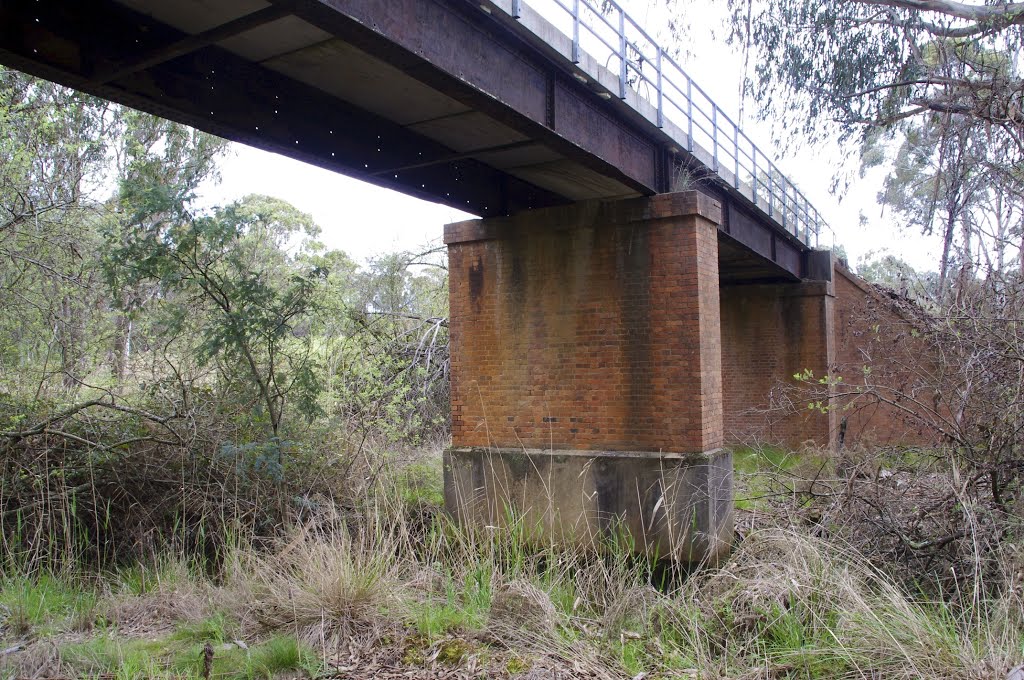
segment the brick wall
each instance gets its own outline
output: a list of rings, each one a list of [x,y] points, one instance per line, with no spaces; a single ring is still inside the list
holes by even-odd
[[[444,234],[449,247],[452,368],[453,445],[556,449],[689,452],[711,450],[722,444],[722,400],[717,235],[720,205],[699,193],[690,192],[608,203],[587,203],[535,211],[514,217],[449,224]]]
[[[910,414],[936,408],[932,390],[933,381],[929,376],[935,356],[927,341],[887,296],[838,264],[835,268],[835,342],[837,349],[834,372],[844,378],[840,388],[838,417],[847,421],[846,444],[930,444],[937,441],[939,435]],[[869,393],[876,391],[893,404],[888,404]],[[858,387],[863,388],[865,393],[857,394]]]
[[[837,264],[831,282],[814,282],[724,286],[721,293],[724,430],[726,442],[733,445],[767,444],[798,448],[806,441],[829,446],[837,443],[842,421],[846,421],[844,445],[900,444],[907,445],[934,443],[936,434],[907,412],[932,407],[933,402],[926,378],[932,351],[890,298]],[[833,379],[842,378],[833,390],[819,384],[808,390],[792,377],[809,369],[816,379],[828,375]],[[809,402],[834,394],[828,414],[808,407]],[[878,390],[897,404],[887,404],[871,394]]]
[[[731,444],[772,444],[797,448],[807,440],[827,444],[834,429],[834,416],[808,407],[807,395],[799,390],[793,376],[809,369],[817,379],[827,374],[834,351],[830,330],[833,322],[833,299],[827,282],[806,282],[757,285],[728,285],[721,289],[722,356],[725,440]]]

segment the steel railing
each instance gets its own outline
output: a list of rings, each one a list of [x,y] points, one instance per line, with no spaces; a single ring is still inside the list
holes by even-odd
[[[730,186],[748,199],[773,222],[808,246],[817,246],[821,229],[826,226],[819,212],[773,162],[642,27],[613,0],[529,0],[495,0],[493,5],[520,21],[530,9],[544,22],[523,22],[535,35],[568,58],[595,81],[609,90],[604,96],[617,95],[662,130],[682,148],[709,167]],[[551,26],[561,34],[556,41],[550,33]]]

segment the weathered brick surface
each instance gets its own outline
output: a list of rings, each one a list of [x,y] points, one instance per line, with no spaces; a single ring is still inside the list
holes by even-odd
[[[927,373],[932,351],[890,300],[841,266],[835,265],[831,283],[821,282],[726,286],[721,293],[723,384],[725,440],[731,444],[772,444],[796,448],[806,442],[835,446],[842,421],[846,420],[845,445],[886,443],[906,445],[934,443],[936,435],[908,413],[931,406],[932,399],[922,378]],[[815,380],[828,375],[832,381],[842,378],[833,389],[826,385],[800,385],[792,376],[810,369]],[[889,405],[869,393],[875,389],[897,403]],[[810,402],[820,401],[830,409],[807,408]]]
[[[731,444],[780,444],[795,448],[808,441],[826,445],[834,434],[834,415],[808,408],[805,395],[798,393],[795,375],[810,369],[816,378],[827,375],[834,356],[832,329],[834,302],[830,285],[824,281],[762,285],[734,285],[721,288],[721,305],[724,421],[726,441]]]
[[[935,360],[939,357],[913,322],[900,313],[894,302],[840,265],[836,265],[834,280],[836,296],[835,333],[837,352],[833,372],[844,379],[838,390],[843,396],[837,400],[838,418],[847,420],[846,444],[868,444],[929,445],[939,440],[938,432],[922,424],[935,416],[927,413],[943,408],[934,399]],[[866,393],[857,394],[858,387]]]
[[[453,445],[551,449],[689,452],[711,450],[722,444],[722,399],[717,236],[720,206],[706,197],[692,192],[609,203],[588,203],[536,211],[513,217],[459,223],[448,226],[451,325]]]

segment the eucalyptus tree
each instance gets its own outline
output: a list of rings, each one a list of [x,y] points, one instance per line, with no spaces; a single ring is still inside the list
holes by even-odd
[[[265,433],[274,447],[279,443],[288,401],[294,401],[305,416],[315,416],[320,385],[309,328],[318,293],[328,273],[320,261],[308,256],[320,248],[315,238],[319,231],[311,217],[283,201],[265,196],[251,195],[224,207],[199,215],[178,215],[178,219],[155,220],[126,234],[123,241],[108,243],[109,266],[126,286],[157,285],[162,308],[159,312],[160,332],[175,337],[188,334],[194,341],[184,349],[195,353],[200,364],[216,364],[226,383],[253,396],[258,420],[265,424]]]
[[[985,200],[992,182],[984,160],[989,148],[986,138],[970,125],[960,124],[939,117],[926,119],[919,125],[907,125],[878,199],[881,203],[890,207],[901,217],[905,225],[927,235],[937,234],[941,239],[942,247],[938,270],[938,294],[945,292],[954,258],[960,264],[960,278],[972,277],[976,268],[975,258],[981,255],[976,226],[977,214],[986,208]]]
[[[51,375],[60,375],[65,386],[73,386],[86,371],[85,339],[89,325],[95,318],[92,290],[99,277],[94,265],[96,202],[92,196],[105,165],[111,128],[116,124],[116,106],[0,66],[0,306],[5,310],[0,319],[3,336],[0,361],[15,369],[8,375],[42,380]]]
[[[116,137],[111,152],[117,188],[106,206],[103,236],[108,246],[104,251],[104,268],[111,291],[113,308],[116,314],[112,341],[109,345],[111,371],[117,383],[124,380],[130,355],[134,320],[148,299],[159,292],[155,287],[126,274],[110,256],[122,242],[134,240],[134,232],[158,232],[172,224],[189,221],[195,211],[196,193],[201,183],[216,178],[217,162],[227,149],[228,141],[180,124],[130,109],[121,109]]]
[[[878,150],[888,145],[893,172],[881,196],[913,227],[940,236],[944,251],[938,266],[944,285],[954,258],[969,268],[974,260],[1009,263],[1016,260],[978,249],[982,226],[992,243],[1004,243],[1017,230],[1004,219],[989,225],[995,213],[978,212],[983,205],[1001,201],[1002,218],[1019,214],[1011,204],[1022,186],[1019,168],[1024,160],[1024,82],[1018,69],[1024,34],[1024,3],[993,1],[981,3],[952,0],[726,0],[730,40],[746,52],[750,72],[745,74],[744,93],[756,102],[760,117],[777,123],[789,133],[788,140],[818,142],[839,138],[847,155],[861,152],[866,164],[877,162]],[[689,0],[665,0],[680,7]]]
[[[835,132],[835,124],[846,137],[933,113],[965,117],[1000,135],[1018,152],[1022,146],[1021,129],[1024,124],[1024,87],[1016,63],[1024,34],[1024,3],[990,2],[982,4],[944,0],[727,0],[731,41],[750,51],[754,74],[746,81],[746,91],[756,99],[762,117],[788,120],[801,134],[818,141]]]

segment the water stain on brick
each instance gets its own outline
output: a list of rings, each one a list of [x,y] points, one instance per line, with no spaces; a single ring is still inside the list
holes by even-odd
[[[484,265],[481,257],[477,257],[474,262],[470,267],[468,276],[470,297],[479,312],[480,307],[480,297],[482,296],[484,287]]]
[[[512,252],[511,263],[511,270],[509,280],[510,286],[509,297],[520,306],[525,301],[527,292],[526,287],[527,286],[526,275],[524,271],[523,256],[518,248],[514,248]]]
[[[629,336],[624,349],[629,363],[628,374],[628,393],[624,423],[626,432],[635,432],[641,428],[651,393],[652,373],[650,326],[651,320],[651,254],[648,229],[644,227],[634,227],[619,233],[629,240],[619,247],[619,265],[620,279],[623,283],[619,298],[621,318]]]

